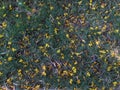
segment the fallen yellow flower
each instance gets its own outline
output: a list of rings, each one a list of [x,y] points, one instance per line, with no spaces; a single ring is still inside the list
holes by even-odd
[[[4,35],[2,34],[0,34],[0,39],[4,37]]]
[[[8,61],[12,61],[13,58],[12,57],[8,57]]]

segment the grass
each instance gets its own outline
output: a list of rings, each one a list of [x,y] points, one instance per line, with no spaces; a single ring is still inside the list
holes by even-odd
[[[120,85],[120,50],[120,11],[119,13],[120,5],[120,0],[109,1],[111,0],[103,0],[99,1],[95,0],[66,0],[62,1],[52,0],[51,1],[47,0],[42,1],[36,0],[16,0],[13,2],[10,0],[7,1],[0,1],[0,61],[0,83],[1,87],[6,85],[12,88],[14,85],[14,83],[19,83],[21,88],[29,90],[34,88],[36,90],[43,87],[50,88],[58,88],[62,89],[68,87],[75,90],[78,88],[85,90],[112,90]]]

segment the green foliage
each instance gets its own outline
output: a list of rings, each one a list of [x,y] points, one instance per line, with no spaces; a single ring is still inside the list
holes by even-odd
[[[119,10],[120,6],[120,1],[116,0],[112,1],[108,0],[73,0],[38,0],[15,0],[14,2],[10,1],[0,1],[0,62],[0,81],[1,85],[5,83],[11,86],[10,87],[14,86],[15,81],[19,82],[22,88],[28,89],[33,88],[36,90],[39,88],[47,87],[48,88],[63,88],[68,87],[72,89],[78,88],[82,88],[84,90],[95,90],[99,89],[102,90],[109,89],[113,89],[117,87],[120,83],[120,76],[119,78],[120,70],[120,39],[119,41],[120,35],[120,14]]]

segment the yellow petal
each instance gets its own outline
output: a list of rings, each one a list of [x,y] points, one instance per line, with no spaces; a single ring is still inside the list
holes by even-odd
[[[60,53],[60,49],[59,50],[58,48],[57,53]]]
[[[0,39],[4,37],[4,35],[2,34],[0,34]]]
[[[73,79],[70,79],[69,82],[71,85],[73,83]]]
[[[13,58],[12,57],[8,57],[8,61],[12,61]]]
[[[88,72],[87,71],[86,76],[90,77],[90,72]]]
[[[115,81],[113,82],[113,86],[117,86],[118,83]]]
[[[17,50],[14,48],[12,48],[12,51],[15,52]]]

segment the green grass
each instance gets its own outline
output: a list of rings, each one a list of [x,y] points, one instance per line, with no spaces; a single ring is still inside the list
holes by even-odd
[[[120,70],[120,24],[120,11],[119,13],[120,5],[120,0],[109,1],[111,0],[103,0],[99,1],[95,0],[62,0],[59,1],[55,0],[26,0],[28,1],[23,0],[11,2],[10,0],[6,2],[5,0],[0,2],[0,62],[0,85],[6,84],[12,87],[16,81],[20,83],[21,87],[29,90],[30,88],[55,87],[63,89],[64,87],[68,87],[72,89],[79,88],[86,90],[110,90],[116,88],[120,83],[120,76],[119,78]]]

